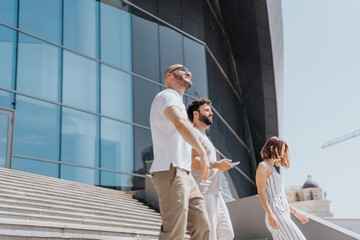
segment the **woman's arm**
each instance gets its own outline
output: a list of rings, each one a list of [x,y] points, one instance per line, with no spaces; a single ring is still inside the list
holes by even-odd
[[[302,224],[304,224],[308,222],[309,221],[307,217],[305,215],[298,212],[291,206],[289,205],[290,212],[297,218],[300,220]]]
[[[268,216],[269,223],[272,228],[277,229],[279,228],[277,221],[267,201],[265,196],[266,192],[266,181],[268,177],[269,173],[269,171],[266,166],[261,163],[260,163],[257,170],[256,175],[256,183],[259,197],[261,204]]]

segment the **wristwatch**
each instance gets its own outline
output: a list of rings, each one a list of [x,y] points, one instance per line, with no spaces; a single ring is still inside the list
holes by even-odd
[[[210,169],[213,169],[215,167],[215,163],[214,162],[210,162]]]

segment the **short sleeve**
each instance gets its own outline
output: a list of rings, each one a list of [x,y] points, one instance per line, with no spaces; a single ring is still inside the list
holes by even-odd
[[[174,93],[170,91],[165,91],[167,92],[164,92],[160,95],[159,96],[158,102],[160,111],[162,112],[169,107],[174,106],[176,106],[180,108],[181,110],[181,103],[179,100],[178,96]]]

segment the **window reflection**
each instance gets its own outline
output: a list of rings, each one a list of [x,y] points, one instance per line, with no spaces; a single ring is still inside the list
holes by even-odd
[[[93,167],[99,167],[99,117],[86,113],[64,107],[63,106],[62,118],[61,159],[62,162],[71,163]],[[62,165],[61,168],[61,178],[74,181],[95,185],[99,185],[99,171],[84,168]]]
[[[102,114],[120,119],[131,122],[133,121],[133,90],[132,75],[128,74],[105,65],[101,65],[101,110]]]
[[[57,161],[59,160],[59,143],[60,121],[60,113],[59,106],[41,101],[18,95],[17,94],[16,101],[17,100],[16,109],[14,147],[14,154]]]
[[[94,0],[64,0],[64,46],[74,50],[90,56],[94,58],[98,58],[98,54],[99,30],[98,22],[99,18],[99,2]]]
[[[68,104],[73,106],[95,112],[99,111],[98,110],[98,68],[99,64],[94,61],[76,54],[72,53],[68,51],[64,51],[63,56],[63,103]]]
[[[8,146],[9,120],[9,115],[5,114],[4,114],[0,112],[0,167],[5,168],[6,166],[7,157],[8,153]]]
[[[150,109],[152,102],[156,95],[156,94],[160,92],[160,86],[154,84],[139,78],[134,77],[134,110],[133,108],[134,114],[134,122],[145,126],[150,126],[149,118],[150,114]]]
[[[187,94],[188,93],[198,98],[203,97],[208,97],[207,75],[206,62],[205,47],[201,44],[194,41],[186,37],[183,37],[184,51],[184,65],[190,70],[192,74],[192,78],[193,86],[187,90]]]
[[[159,71],[159,41],[158,24],[142,18],[132,15],[132,29],[133,61],[133,70],[134,72],[150,79],[154,81],[162,82],[161,75]]]
[[[161,68],[160,72],[163,74],[167,67],[168,67],[173,64],[182,64],[184,63],[183,56],[183,52],[182,35],[174,30],[167,27],[161,26],[159,26],[160,46],[160,56]]]
[[[133,135],[133,126],[104,118],[101,118],[101,166],[102,168],[126,172],[133,173],[134,169]],[[101,185],[103,186],[120,188],[127,188],[132,187],[132,176],[129,175],[119,174],[102,171],[101,174]]]
[[[59,164],[46,162],[42,161],[33,160],[15,157],[14,156],[12,163],[12,168],[16,170],[29,172],[32,173],[46,176],[58,178],[59,176]]]
[[[14,94],[12,93],[1,90],[0,91],[0,107],[8,108],[9,109],[13,109],[13,107],[12,103],[14,100]]]
[[[148,162],[153,160],[153,152],[151,136],[151,131],[148,129],[146,129],[138,127],[134,127],[135,145],[134,143],[135,157],[135,173],[144,174],[145,174],[150,166],[150,165],[152,163]],[[134,187],[138,189],[140,188],[144,188],[145,184],[144,182],[144,178],[136,177],[134,177]]]
[[[59,79],[60,73],[60,49],[52,45],[20,33],[19,37],[18,58],[17,90],[43,98],[49,99],[57,102],[60,101],[60,83]]]
[[[128,71],[132,71],[131,42],[131,17],[130,13],[124,11],[112,6],[103,3],[100,4],[101,11],[101,59],[106,62],[119,67],[123,69]]]
[[[0,86],[5,88],[14,89],[14,73],[15,65],[14,61],[15,57],[15,47],[16,31],[10,29],[1,25],[0,26]]]
[[[1,0],[0,3],[0,22],[16,27],[17,25],[17,2],[19,1],[15,0]]]
[[[19,28],[25,31],[33,34],[37,36],[58,44],[61,44],[61,10],[62,0],[20,0],[19,9]]]

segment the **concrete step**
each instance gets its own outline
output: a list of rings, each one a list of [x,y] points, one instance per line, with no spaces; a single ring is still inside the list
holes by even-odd
[[[135,236],[142,237],[141,239],[158,239],[158,231],[141,230],[122,227],[92,226],[80,224],[68,224],[53,222],[47,222],[32,220],[25,220],[0,218],[0,238],[13,236],[20,237],[31,237],[40,239],[43,238],[48,238],[73,239],[65,235],[78,235],[77,239],[108,239],[118,237],[118,239],[123,239]],[[83,236],[87,236],[89,238],[80,238]]]
[[[144,212],[134,211],[130,208],[126,209],[126,205],[122,211],[116,209],[96,208],[87,208],[86,206],[78,207],[73,206],[69,205],[64,206],[63,204],[58,204],[54,202],[46,202],[42,200],[33,199],[33,200],[26,197],[11,197],[13,196],[5,197],[0,195],[0,203],[15,206],[21,206],[40,209],[45,210],[49,210],[53,211],[54,210],[66,212],[73,212],[81,214],[92,214],[101,215],[105,216],[109,214],[114,215],[121,217],[125,214],[131,214],[134,216],[154,216],[155,219],[159,219],[158,214],[154,213],[155,214],[149,214],[148,212]]]
[[[32,207],[28,207],[20,205],[8,204],[0,203],[0,212],[10,213],[8,214],[15,213],[32,214],[36,214],[44,216],[61,217],[68,217],[77,219],[80,221],[84,219],[103,221],[128,221],[130,222],[135,221],[139,221],[144,222],[155,225],[161,225],[161,219],[155,217],[158,216],[146,215],[143,216],[139,215],[134,215],[130,213],[118,214],[114,214],[110,212],[101,214],[84,213],[80,213],[72,211],[62,211],[45,209],[41,209]]]
[[[21,176],[15,176],[8,174],[4,174],[0,170],[0,184],[2,184],[2,181],[15,183],[22,184],[27,183],[29,186],[39,188],[46,189],[47,191],[60,192],[65,191],[74,195],[82,196],[78,192],[85,193],[90,197],[98,197],[99,194],[104,195],[106,200],[117,199],[121,198],[124,199],[131,199],[132,196],[120,191],[116,190],[108,189],[100,187],[96,187],[89,185],[71,182],[69,181],[65,184],[56,184],[56,180],[62,180],[58,179],[50,178],[48,179],[55,182],[44,182],[43,183],[44,179],[29,178],[29,177],[24,178]]]
[[[161,219],[160,214],[124,192],[44,176],[7,169],[0,168],[0,239],[120,239],[157,239],[161,225]]]
[[[47,188],[66,189],[71,189],[85,191],[90,194],[99,193],[99,192],[104,193],[112,193],[116,196],[119,197],[132,198],[124,192],[116,190],[105,188],[100,188],[97,186],[89,185],[71,181],[67,180],[50,177],[33,174],[9,169],[0,168],[0,177],[4,176],[4,177],[13,179],[17,180],[21,179],[21,181],[26,181],[31,184],[35,184],[39,186],[43,186]]]
[[[161,225],[161,221],[153,219],[149,216],[144,217],[132,216],[129,214],[125,214],[121,216],[115,216],[117,217],[106,215],[86,214],[75,213],[71,212],[65,212],[49,210],[40,210],[33,208],[17,206],[10,205],[4,204],[0,204],[0,215],[14,216],[16,217],[18,216],[30,218],[38,218],[51,219],[63,221],[67,220],[70,222],[91,222],[91,224],[116,224],[119,222],[121,223],[136,224],[140,222],[149,226],[153,226],[158,227]]]
[[[157,223],[157,224],[147,221],[134,221],[123,219],[119,219],[116,221],[103,221],[88,219],[83,219],[68,217],[63,217],[47,215],[33,214],[17,212],[4,211],[0,211],[0,218],[12,219],[17,220],[27,220],[31,219],[33,221],[37,221],[41,222],[42,221],[46,223],[50,222],[54,223],[71,224],[78,224],[92,226],[102,226],[118,228],[125,228],[138,230],[159,231],[161,224]]]
[[[22,184],[22,186],[15,186],[11,183],[6,183],[10,185],[0,185],[0,193],[26,196],[35,198],[40,197],[45,200],[61,201],[74,204],[84,204],[90,205],[95,207],[99,206],[120,205],[124,204],[135,209],[148,210],[149,212],[153,212],[153,210],[141,203],[132,199],[120,199],[116,201],[104,201],[101,197],[97,198],[86,198],[86,196],[79,197],[75,196],[58,193],[49,193],[48,191],[41,189],[38,190],[27,187],[25,189]],[[91,202],[88,201],[91,200]]]

